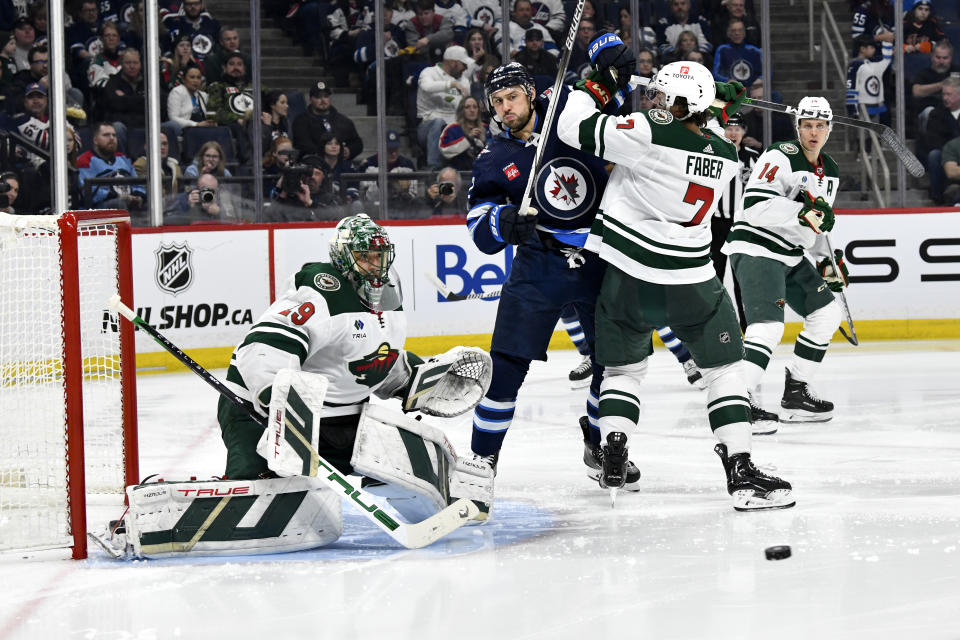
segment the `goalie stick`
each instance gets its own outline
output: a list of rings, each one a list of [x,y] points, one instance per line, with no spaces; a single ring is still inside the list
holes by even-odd
[[[425,272],[425,276],[437,290],[449,302],[476,299],[488,299],[499,298],[501,294],[501,290],[497,290],[478,294],[471,294],[463,295],[455,293],[444,284],[438,277],[431,273]]]
[[[845,339],[856,347],[859,343],[855,330],[853,320],[843,289],[838,292],[843,311],[845,315],[850,331],[850,335],[848,335],[841,325],[839,330]],[[835,274],[840,276],[841,272],[836,262],[834,251],[829,235],[825,232],[823,235],[827,245],[830,262]]]
[[[465,524],[479,513],[477,506],[465,498],[459,499],[431,517],[416,523],[397,522],[377,502],[374,496],[354,486],[312,448],[308,442],[304,442],[310,457],[309,476],[319,478],[330,488],[347,496],[348,502],[397,542],[410,550],[429,545]],[[117,312],[147,334],[178,360],[199,376],[224,397],[243,409],[258,423],[267,429],[267,419],[256,412],[251,403],[245,400],[230,390],[216,377],[196,362],[153,327],[145,322],[122,302],[119,295],[113,295],[108,302],[109,310]]]
[[[565,44],[565,48],[559,64],[555,82],[552,89],[552,97],[547,108],[544,119],[524,193],[519,209],[520,215],[526,215],[533,197],[533,188],[546,146],[546,142],[552,129],[553,117],[559,102],[558,96],[566,73],[585,4],[585,0],[579,0],[574,10]]]

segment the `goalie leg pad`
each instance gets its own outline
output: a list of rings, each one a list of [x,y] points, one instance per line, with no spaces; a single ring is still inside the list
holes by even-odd
[[[282,369],[277,373],[273,383],[268,415],[268,425],[257,445],[257,453],[266,459],[268,468],[281,477],[316,475],[317,461],[316,453],[319,443],[319,421],[328,384],[327,378],[322,375],[288,369]]]
[[[335,541],[342,535],[341,497],[314,478],[298,477],[237,481],[207,481],[161,482],[127,487],[129,508],[124,518],[124,527],[130,556],[137,558],[157,558],[189,553],[196,555],[244,555],[289,552],[322,547]]]
[[[457,459],[450,476],[450,502],[460,498],[465,498],[473,501],[479,509],[479,514],[473,520],[484,521],[490,517],[492,507],[495,473],[493,467],[478,456],[472,456]]]

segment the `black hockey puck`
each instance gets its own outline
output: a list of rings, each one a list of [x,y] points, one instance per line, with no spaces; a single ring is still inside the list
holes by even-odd
[[[765,549],[765,555],[767,560],[780,560],[788,558],[791,556],[791,548],[787,545],[780,545],[776,546],[772,546]]]

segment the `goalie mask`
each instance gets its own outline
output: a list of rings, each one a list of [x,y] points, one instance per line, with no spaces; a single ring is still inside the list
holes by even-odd
[[[351,284],[366,306],[376,312],[398,308],[400,299],[399,282],[391,282],[391,269],[395,256],[395,248],[385,230],[363,213],[343,218],[337,225],[334,237],[330,240],[329,249],[330,262]]]
[[[667,109],[674,104],[676,98],[681,97],[685,98],[689,114],[695,114],[704,112],[710,107],[716,96],[716,88],[713,76],[709,70],[699,63],[688,61],[679,61],[665,65],[657,74],[649,90],[664,94],[664,105]]]
[[[832,132],[833,124],[833,113],[829,103],[825,98],[816,96],[808,96],[801,99],[798,105],[794,119],[795,129],[799,139],[800,132],[799,129],[801,120],[806,119],[824,120],[828,122],[828,134]]]

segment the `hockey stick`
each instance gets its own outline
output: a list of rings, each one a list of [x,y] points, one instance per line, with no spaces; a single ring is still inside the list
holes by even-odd
[[[519,209],[520,215],[526,215],[533,197],[532,191],[536,177],[553,123],[553,117],[559,102],[559,93],[566,73],[585,4],[585,0],[579,0],[573,14],[565,45],[565,49],[561,58],[551,96],[545,115],[533,161]]]
[[[449,302],[476,299],[491,299],[500,297],[501,290],[486,292],[478,294],[470,294],[464,295],[456,294],[443,283],[438,277],[431,273],[425,271],[424,275],[444,298]]]
[[[855,346],[859,345],[859,341],[856,334],[852,317],[845,295],[842,289],[838,292],[840,300],[850,331],[850,336],[846,333],[841,325],[839,330],[846,340]],[[828,249],[830,262],[834,271],[837,276],[843,278],[836,262],[834,251],[828,233],[823,234]]]
[[[429,545],[465,524],[479,513],[478,507],[469,500],[462,497],[439,512],[420,522],[408,523],[396,521],[378,504],[375,497],[362,489],[355,487],[328,462],[318,454],[297,430],[294,435],[300,439],[310,458],[309,476],[318,478],[334,491],[343,493],[349,498],[349,502],[388,535],[404,547],[414,549]],[[173,356],[210,385],[224,397],[246,411],[251,418],[266,429],[268,420],[256,412],[251,403],[245,400],[226,387],[221,381],[191,358],[153,327],[146,323],[128,307],[122,303],[119,295],[113,295],[108,302],[109,310],[118,312],[137,327],[144,331]]]
[[[910,174],[915,177],[922,177],[925,173],[924,167],[920,160],[906,147],[904,143],[891,128],[882,124],[833,114],[832,121],[838,124],[870,130],[879,135],[881,141],[894,152]],[[800,110],[795,107],[756,99],[745,98],[742,103],[751,105],[757,108],[799,116],[815,117],[817,114],[801,114]],[[718,99],[713,101],[712,106],[722,108],[727,104],[723,101]]]

